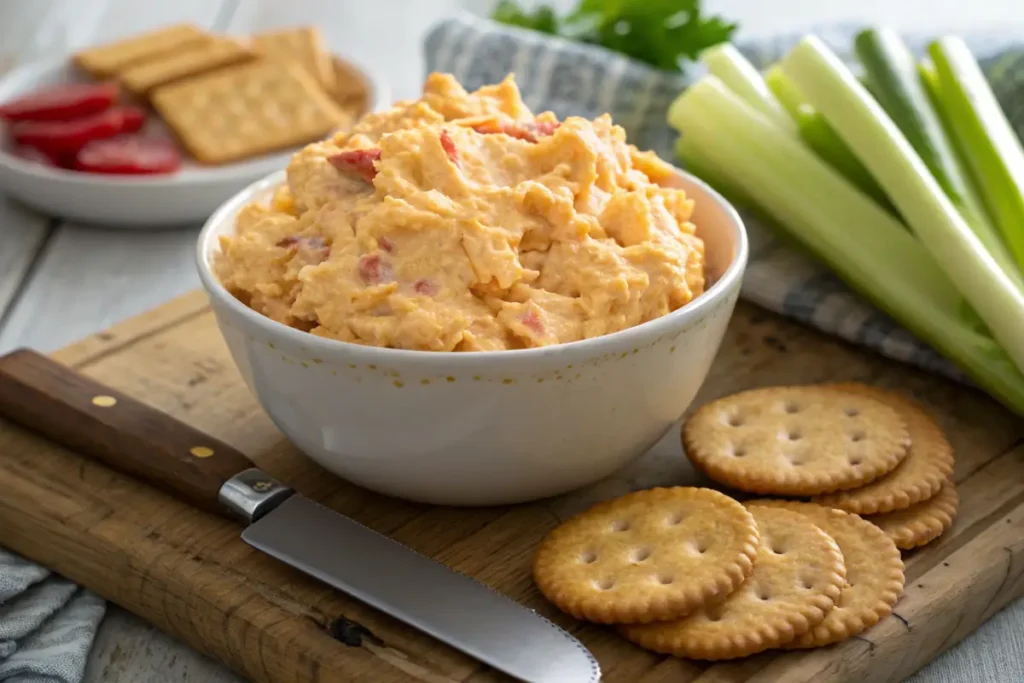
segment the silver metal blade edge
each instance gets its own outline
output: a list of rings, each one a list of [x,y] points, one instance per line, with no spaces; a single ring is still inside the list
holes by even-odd
[[[601,677],[600,667],[592,655],[575,637],[542,616],[486,586],[297,493],[243,531],[244,542],[384,612],[423,631],[506,674],[530,683],[597,683]]]

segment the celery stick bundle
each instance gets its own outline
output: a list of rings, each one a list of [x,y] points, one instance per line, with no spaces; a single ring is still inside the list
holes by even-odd
[[[981,387],[1015,411],[1024,415],[1024,152],[969,50],[959,38],[946,37],[931,44],[927,60],[917,61],[894,31],[872,29],[858,34],[854,47],[864,73],[859,79],[819,38],[808,35],[763,76],[731,44],[711,48],[703,57],[710,73],[681,93],[668,112],[668,123],[681,133],[676,149],[683,163],[735,201],[765,215],[823,260],[850,286],[965,371]]]

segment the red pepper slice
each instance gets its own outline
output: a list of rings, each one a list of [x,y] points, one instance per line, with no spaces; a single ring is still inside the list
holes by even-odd
[[[78,152],[89,141],[112,137],[122,132],[125,120],[124,111],[120,108],[112,107],[98,113],[68,121],[23,121],[11,125],[11,136],[20,144],[37,147],[51,154],[62,154]]]
[[[357,149],[340,152],[327,158],[336,169],[343,173],[361,178],[370,183],[378,172],[373,162],[381,158],[381,149]]]
[[[141,130],[146,122],[146,113],[142,108],[128,105],[121,108],[123,119],[121,133],[126,134],[135,133]]]
[[[97,113],[113,105],[117,101],[119,89],[116,83],[85,83],[57,85],[41,89],[0,105],[0,117],[9,121],[48,121],[67,120]]]
[[[140,136],[131,135],[91,141],[79,150],[76,156],[75,168],[81,171],[104,174],[139,175],[170,173],[176,171],[181,165],[181,154],[175,145],[170,141],[147,138]]]
[[[458,150],[454,142],[449,133],[446,129],[442,129],[439,136],[439,140],[443,149],[450,160],[456,167],[460,166]]]

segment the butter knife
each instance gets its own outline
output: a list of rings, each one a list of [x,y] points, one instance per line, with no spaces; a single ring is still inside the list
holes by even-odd
[[[159,411],[27,348],[0,357],[0,414],[80,454],[88,456],[198,508],[233,519],[243,525],[242,540],[261,551],[428,634],[510,676],[529,683],[596,683],[602,674],[595,658],[577,639],[542,616],[495,591],[301,495],[259,469],[243,453]]]

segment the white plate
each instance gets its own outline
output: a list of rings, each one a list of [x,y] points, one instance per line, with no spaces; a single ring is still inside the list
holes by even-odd
[[[157,176],[109,176],[53,168],[19,158],[10,153],[11,143],[4,130],[0,153],[0,190],[27,205],[48,215],[82,222],[129,229],[202,222],[223,202],[256,180],[285,167],[298,147],[241,162],[214,167],[205,167],[186,159],[181,169],[173,175]],[[66,59],[24,65],[10,72],[0,83],[0,102],[5,102],[45,86],[80,81],[84,79]],[[362,73],[370,89],[368,100],[372,109],[379,109],[390,103],[386,84],[365,68],[344,56],[345,61]],[[160,126],[151,113],[150,125]]]

